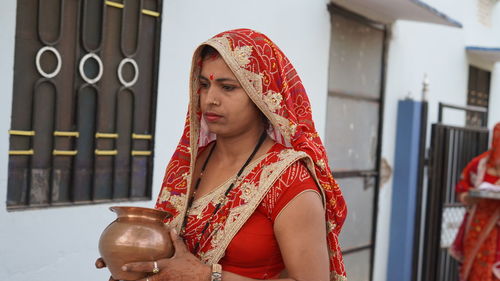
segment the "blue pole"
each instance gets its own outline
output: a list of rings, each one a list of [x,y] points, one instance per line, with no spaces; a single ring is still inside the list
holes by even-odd
[[[394,165],[394,175],[392,193],[392,207],[391,212],[389,256],[387,275],[387,281],[412,281],[412,276],[414,235],[416,208],[419,159],[419,150],[421,114],[422,104],[423,103],[411,100],[402,100],[398,102],[397,126],[396,131],[396,145]]]

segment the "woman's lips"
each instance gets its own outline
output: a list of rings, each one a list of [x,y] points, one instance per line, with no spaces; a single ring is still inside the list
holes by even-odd
[[[208,112],[204,114],[205,120],[208,122],[215,122],[219,120],[219,119],[223,117],[222,116],[214,113],[210,113]]]

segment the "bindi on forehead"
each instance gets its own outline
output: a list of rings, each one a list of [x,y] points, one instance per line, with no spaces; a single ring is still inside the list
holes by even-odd
[[[222,59],[219,59],[215,61],[205,61],[202,67],[199,75],[200,79],[204,79],[208,82],[237,82],[237,79],[227,65]]]

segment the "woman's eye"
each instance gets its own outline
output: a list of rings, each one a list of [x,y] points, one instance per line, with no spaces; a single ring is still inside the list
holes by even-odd
[[[204,89],[208,88],[208,83],[200,82],[199,87]]]
[[[237,86],[227,85],[223,85],[222,88],[226,91],[231,91],[235,89],[236,87]]]

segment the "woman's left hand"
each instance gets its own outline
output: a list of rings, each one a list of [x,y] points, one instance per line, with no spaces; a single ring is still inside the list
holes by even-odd
[[[207,280],[211,273],[210,266],[204,264],[195,256],[189,251],[183,241],[173,228],[170,233],[175,252],[171,258],[162,259],[157,261],[157,265],[159,272],[137,281],[168,281],[189,280],[196,281]],[[154,262],[149,261],[147,262],[137,262],[125,264],[121,269],[125,271],[153,273]]]

